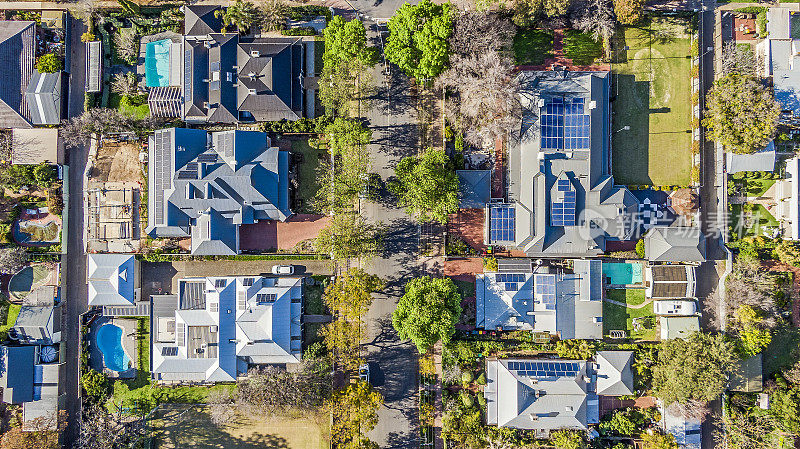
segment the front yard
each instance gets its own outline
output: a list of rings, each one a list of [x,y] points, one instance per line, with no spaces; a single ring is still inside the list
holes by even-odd
[[[603,329],[604,335],[608,335],[611,330],[625,330],[629,338],[639,340],[652,341],[656,339],[656,318],[653,312],[652,302],[642,307],[645,302],[645,289],[608,289],[606,293],[606,299],[627,305],[624,306],[607,301],[603,301]],[[641,318],[643,319],[637,320],[638,324],[634,326],[634,319]]]
[[[553,32],[548,30],[526,29],[520,29],[514,37],[512,46],[514,54],[515,63],[518,65],[540,65],[544,64],[545,58],[552,57],[553,43]]]
[[[315,213],[316,211],[313,206],[313,201],[320,187],[319,178],[317,171],[321,157],[327,157],[327,152],[313,147],[309,144],[308,139],[301,139],[299,140],[292,140],[291,145],[292,152],[301,155],[302,161],[297,164],[297,177],[298,185],[296,189],[295,201],[300,203],[293,210],[298,213]]]
[[[685,30],[676,29],[674,22],[668,25],[654,19],[651,24],[639,27],[627,27],[613,39],[612,50],[615,61],[612,65],[613,80],[611,96],[616,98],[613,103],[612,165],[615,182],[627,185],[690,185],[692,172],[692,105],[690,39],[688,20],[682,19]]]
[[[755,236],[772,236],[772,231],[779,227],[779,223],[769,211],[763,206],[759,204],[754,204],[746,203],[744,204],[733,204],[729,206],[730,210],[730,226],[731,238],[734,240],[739,238]]]

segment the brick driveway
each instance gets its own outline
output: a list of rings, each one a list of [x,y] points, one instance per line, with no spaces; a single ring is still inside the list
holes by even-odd
[[[290,251],[299,243],[305,240],[316,238],[321,229],[327,226],[330,221],[330,217],[324,215],[308,214],[296,214],[285,222],[265,221],[254,224],[241,225],[239,229],[240,239],[240,249],[244,251],[272,252],[277,250],[282,251]]]

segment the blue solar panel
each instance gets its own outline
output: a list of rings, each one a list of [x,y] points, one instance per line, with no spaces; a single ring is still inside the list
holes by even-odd
[[[577,195],[569,179],[557,179],[557,191],[558,195],[554,195],[551,204],[551,226],[575,226],[576,205]]]
[[[541,111],[541,148],[546,149],[560,149],[571,150],[588,149],[590,145],[590,116],[584,113],[585,102],[583,98],[559,98],[545,99],[545,104]]]
[[[492,243],[499,242],[513,242],[515,239],[515,210],[513,205],[508,204],[492,205],[490,211],[490,239]]]

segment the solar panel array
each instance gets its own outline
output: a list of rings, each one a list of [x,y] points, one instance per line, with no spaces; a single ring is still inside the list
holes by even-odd
[[[525,274],[496,274],[495,279],[496,283],[500,283],[504,284],[504,289],[507,291],[519,291],[519,284],[525,282]]]
[[[575,226],[576,222],[576,193],[569,179],[559,179],[557,182],[557,187],[558,195],[562,198],[557,198],[552,201],[551,210],[551,226]]]
[[[197,160],[198,162],[207,163],[216,163],[217,161],[217,154],[215,153],[203,153],[199,155],[198,154]]]
[[[193,102],[192,95],[193,69],[192,71],[193,51],[191,45],[186,46],[185,54],[184,87],[184,97],[187,104]]]
[[[548,377],[576,377],[581,368],[579,363],[571,362],[542,361],[528,362],[520,362],[510,361],[507,368],[512,371],[516,371],[518,375],[543,378]]]
[[[154,134],[153,162],[151,161],[154,167],[154,185],[151,191],[155,192],[154,199],[155,210],[151,212],[155,214],[155,223],[160,224],[164,224],[164,192],[170,188],[171,180],[170,168],[172,165],[171,131],[159,131]]]
[[[544,304],[547,310],[555,310],[556,306],[556,279],[555,275],[549,274],[536,274],[534,280],[535,284],[534,289],[535,296]]]
[[[89,66],[87,77],[87,92],[96,92],[101,90],[100,87],[101,77],[100,73],[102,65],[101,56],[101,41],[88,42],[87,45],[89,52],[87,65]]]
[[[492,243],[499,242],[513,242],[515,239],[515,210],[512,204],[501,204],[497,205],[492,205],[490,209],[490,240]]]
[[[567,98],[557,97],[546,99],[541,112],[541,148],[559,150],[578,150],[590,148],[590,116],[584,113],[585,98]]]

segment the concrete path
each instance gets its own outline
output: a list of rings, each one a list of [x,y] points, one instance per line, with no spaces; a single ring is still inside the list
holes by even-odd
[[[653,299],[647,299],[644,303],[637,305],[630,305],[626,303],[621,302],[609,299],[609,298],[602,299],[606,302],[620,306],[633,309],[640,309],[645,307],[649,304],[653,302]]]

